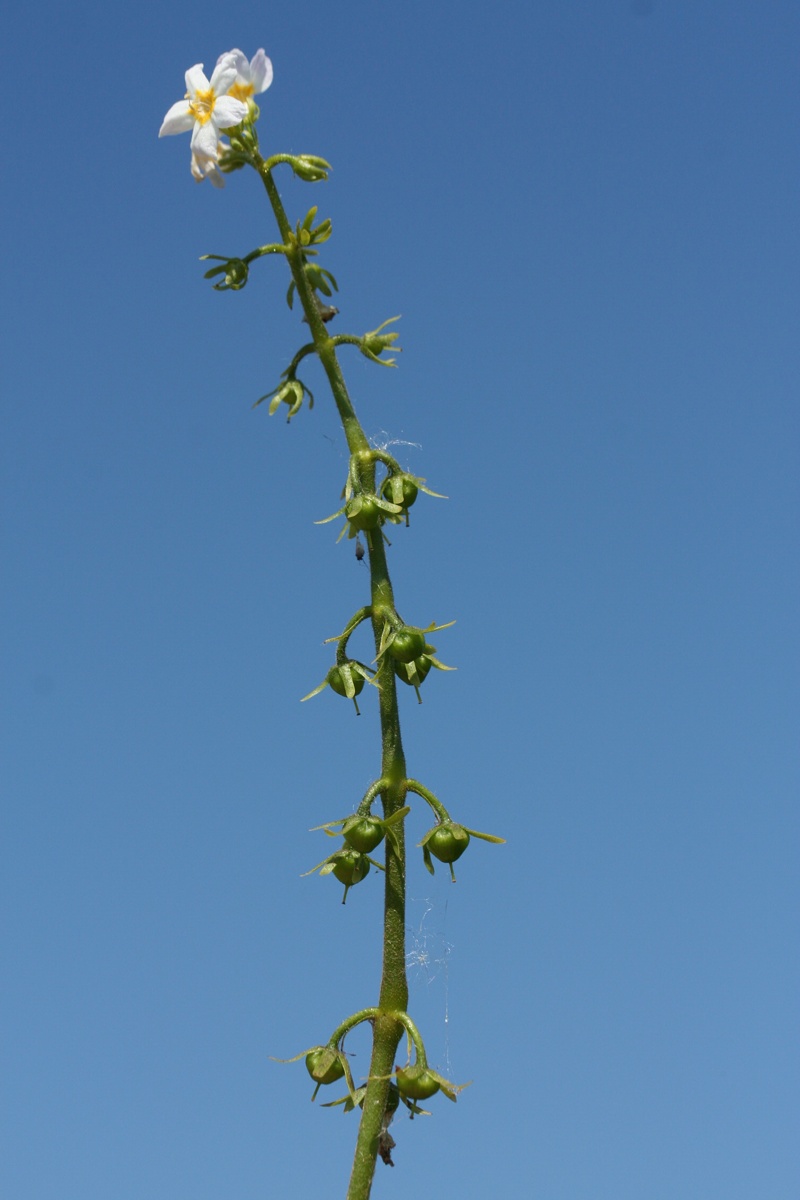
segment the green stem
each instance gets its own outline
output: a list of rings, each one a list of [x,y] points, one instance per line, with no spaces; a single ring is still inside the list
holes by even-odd
[[[387,784],[387,780],[379,779],[370,786],[359,805],[357,811],[358,815],[369,815],[375,796],[379,794]]]
[[[373,1022],[373,1047],[347,1200],[369,1200],[396,1051],[404,1031],[408,994],[405,953],[405,847],[403,822],[398,822],[394,837],[386,840],[383,963],[379,1002]],[[263,182],[284,241],[286,257],[321,362],[331,388],[351,455],[357,455],[364,486],[372,492],[375,488],[375,456],[353,408],[336,355],[336,347],[320,317],[313,290],[305,273],[302,250],[296,242],[269,167],[259,155],[253,161]],[[377,675],[382,746],[383,815],[385,820],[403,807],[406,793],[406,766],[401,737],[395,675],[388,654],[381,657]],[[385,619],[394,616],[395,608],[383,537],[378,534],[369,540],[371,615],[375,645],[378,654]]]
[[[417,781],[409,779],[407,782],[407,789],[423,798],[433,810],[439,822],[450,821],[450,816],[447,810],[441,802],[436,798],[432,792]]]
[[[328,1045],[334,1048],[338,1047],[340,1041],[346,1033],[360,1023],[374,1018],[379,1012],[375,1007],[361,1010],[357,1013],[353,1014],[344,1021],[334,1030],[329,1039]]]

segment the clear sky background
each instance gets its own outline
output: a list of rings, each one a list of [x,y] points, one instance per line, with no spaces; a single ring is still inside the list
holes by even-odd
[[[285,305],[286,266],[262,261],[244,292],[216,294],[202,278],[201,253],[242,253],[275,237],[270,210],[253,172],[234,175],[223,193],[190,179],[188,137],[156,140],[188,67],[234,47],[270,54],[276,78],[261,107],[264,149],[323,154],[335,167],[327,185],[279,179],[292,219],[316,203],[335,229],[321,259],[340,279],[338,331],[360,333],[402,313],[400,371],[381,371],[353,351],[342,363],[366,430],[450,501],[421,499],[390,550],[399,610],[410,623],[459,622],[435,638],[442,660],[460,668],[402,696],[408,766],[465,824],[507,836],[507,846],[471,845],[452,884],[410,856],[412,1005],[436,1067],[470,1087],[455,1106],[435,1098],[432,1117],[396,1121],[396,1169],[379,1168],[374,1196],[534,1196],[541,1200],[796,1200],[798,1183],[797,566],[799,10],[793,0],[550,0],[501,3],[97,4],[43,1],[6,18],[3,303],[4,670],[4,1195],[11,1200],[217,1200],[344,1195],[357,1122],[315,1103],[304,1068],[273,1063],[324,1039],[347,1014],[376,1000],[382,884],[374,873],[342,904],[334,880],[299,877],[330,849],[314,826],[349,813],[378,769],[376,706],[366,697],[361,718],[329,692],[300,705],[330,664],[329,638],[366,599],[367,572],[323,518],[336,509],[347,466],[343,440],[320,374],[308,373],[318,404],[287,424],[250,405],[275,385],[305,330]],[[409,819],[414,842],[431,824],[420,802]],[[368,1045],[353,1038],[355,1075],[366,1073]]]

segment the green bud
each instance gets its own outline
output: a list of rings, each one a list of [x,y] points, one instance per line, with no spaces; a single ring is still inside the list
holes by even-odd
[[[289,161],[295,174],[304,181],[313,182],[326,180],[328,171],[332,169],[329,163],[320,157],[309,155],[292,156]]]

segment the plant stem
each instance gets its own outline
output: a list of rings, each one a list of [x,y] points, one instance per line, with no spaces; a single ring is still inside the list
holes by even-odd
[[[379,1001],[373,1021],[373,1049],[347,1200],[369,1200],[396,1052],[405,1027],[396,1014],[405,1012],[408,1001],[405,952],[405,857],[404,822],[394,825],[394,838],[386,838],[383,964]],[[301,248],[297,245],[271,173],[261,158],[254,160],[269,198],[286,248],[285,252],[320,361],[329,381],[351,455],[358,456],[361,482],[366,491],[375,491],[375,461],[369,443],[353,408],[336,355],[336,348],[320,316],[313,289],[306,276]],[[406,791],[406,764],[402,745],[395,674],[388,654],[380,657],[377,677],[382,745],[381,779],[386,782],[381,791],[384,820],[404,806]],[[371,614],[376,653],[379,649],[385,619],[396,612],[382,533],[379,527],[367,540],[370,566]]]

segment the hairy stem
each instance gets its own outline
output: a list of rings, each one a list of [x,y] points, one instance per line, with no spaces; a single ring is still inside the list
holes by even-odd
[[[404,829],[402,820],[394,826],[394,837],[386,839],[383,965],[379,1002],[374,1015],[372,1055],[347,1200],[369,1200],[396,1051],[405,1027],[397,1014],[406,1012],[408,997],[405,957],[405,893],[406,885]],[[302,251],[296,243],[272,175],[262,158],[255,163],[265,187],[286,247],[285,253],[318,355],[329,382],[351,455],[358,455],[360,480],[366,491],[375,491],[375,459],[351,402],[337,358],[335,346],[319,313],[313,290],[304,271]],[[384,820],[397,812],[404,804],[406,792],[406,764],[402,745],[395,675],[388,655],[381,657],[378,670],[379,705],[382,746],[381,780],[386,781],[381,791]],[[368,539],[371,597],[371,617],[377,653],[386,617],[394,613],[394,601],[382,532],[378,528]]]

